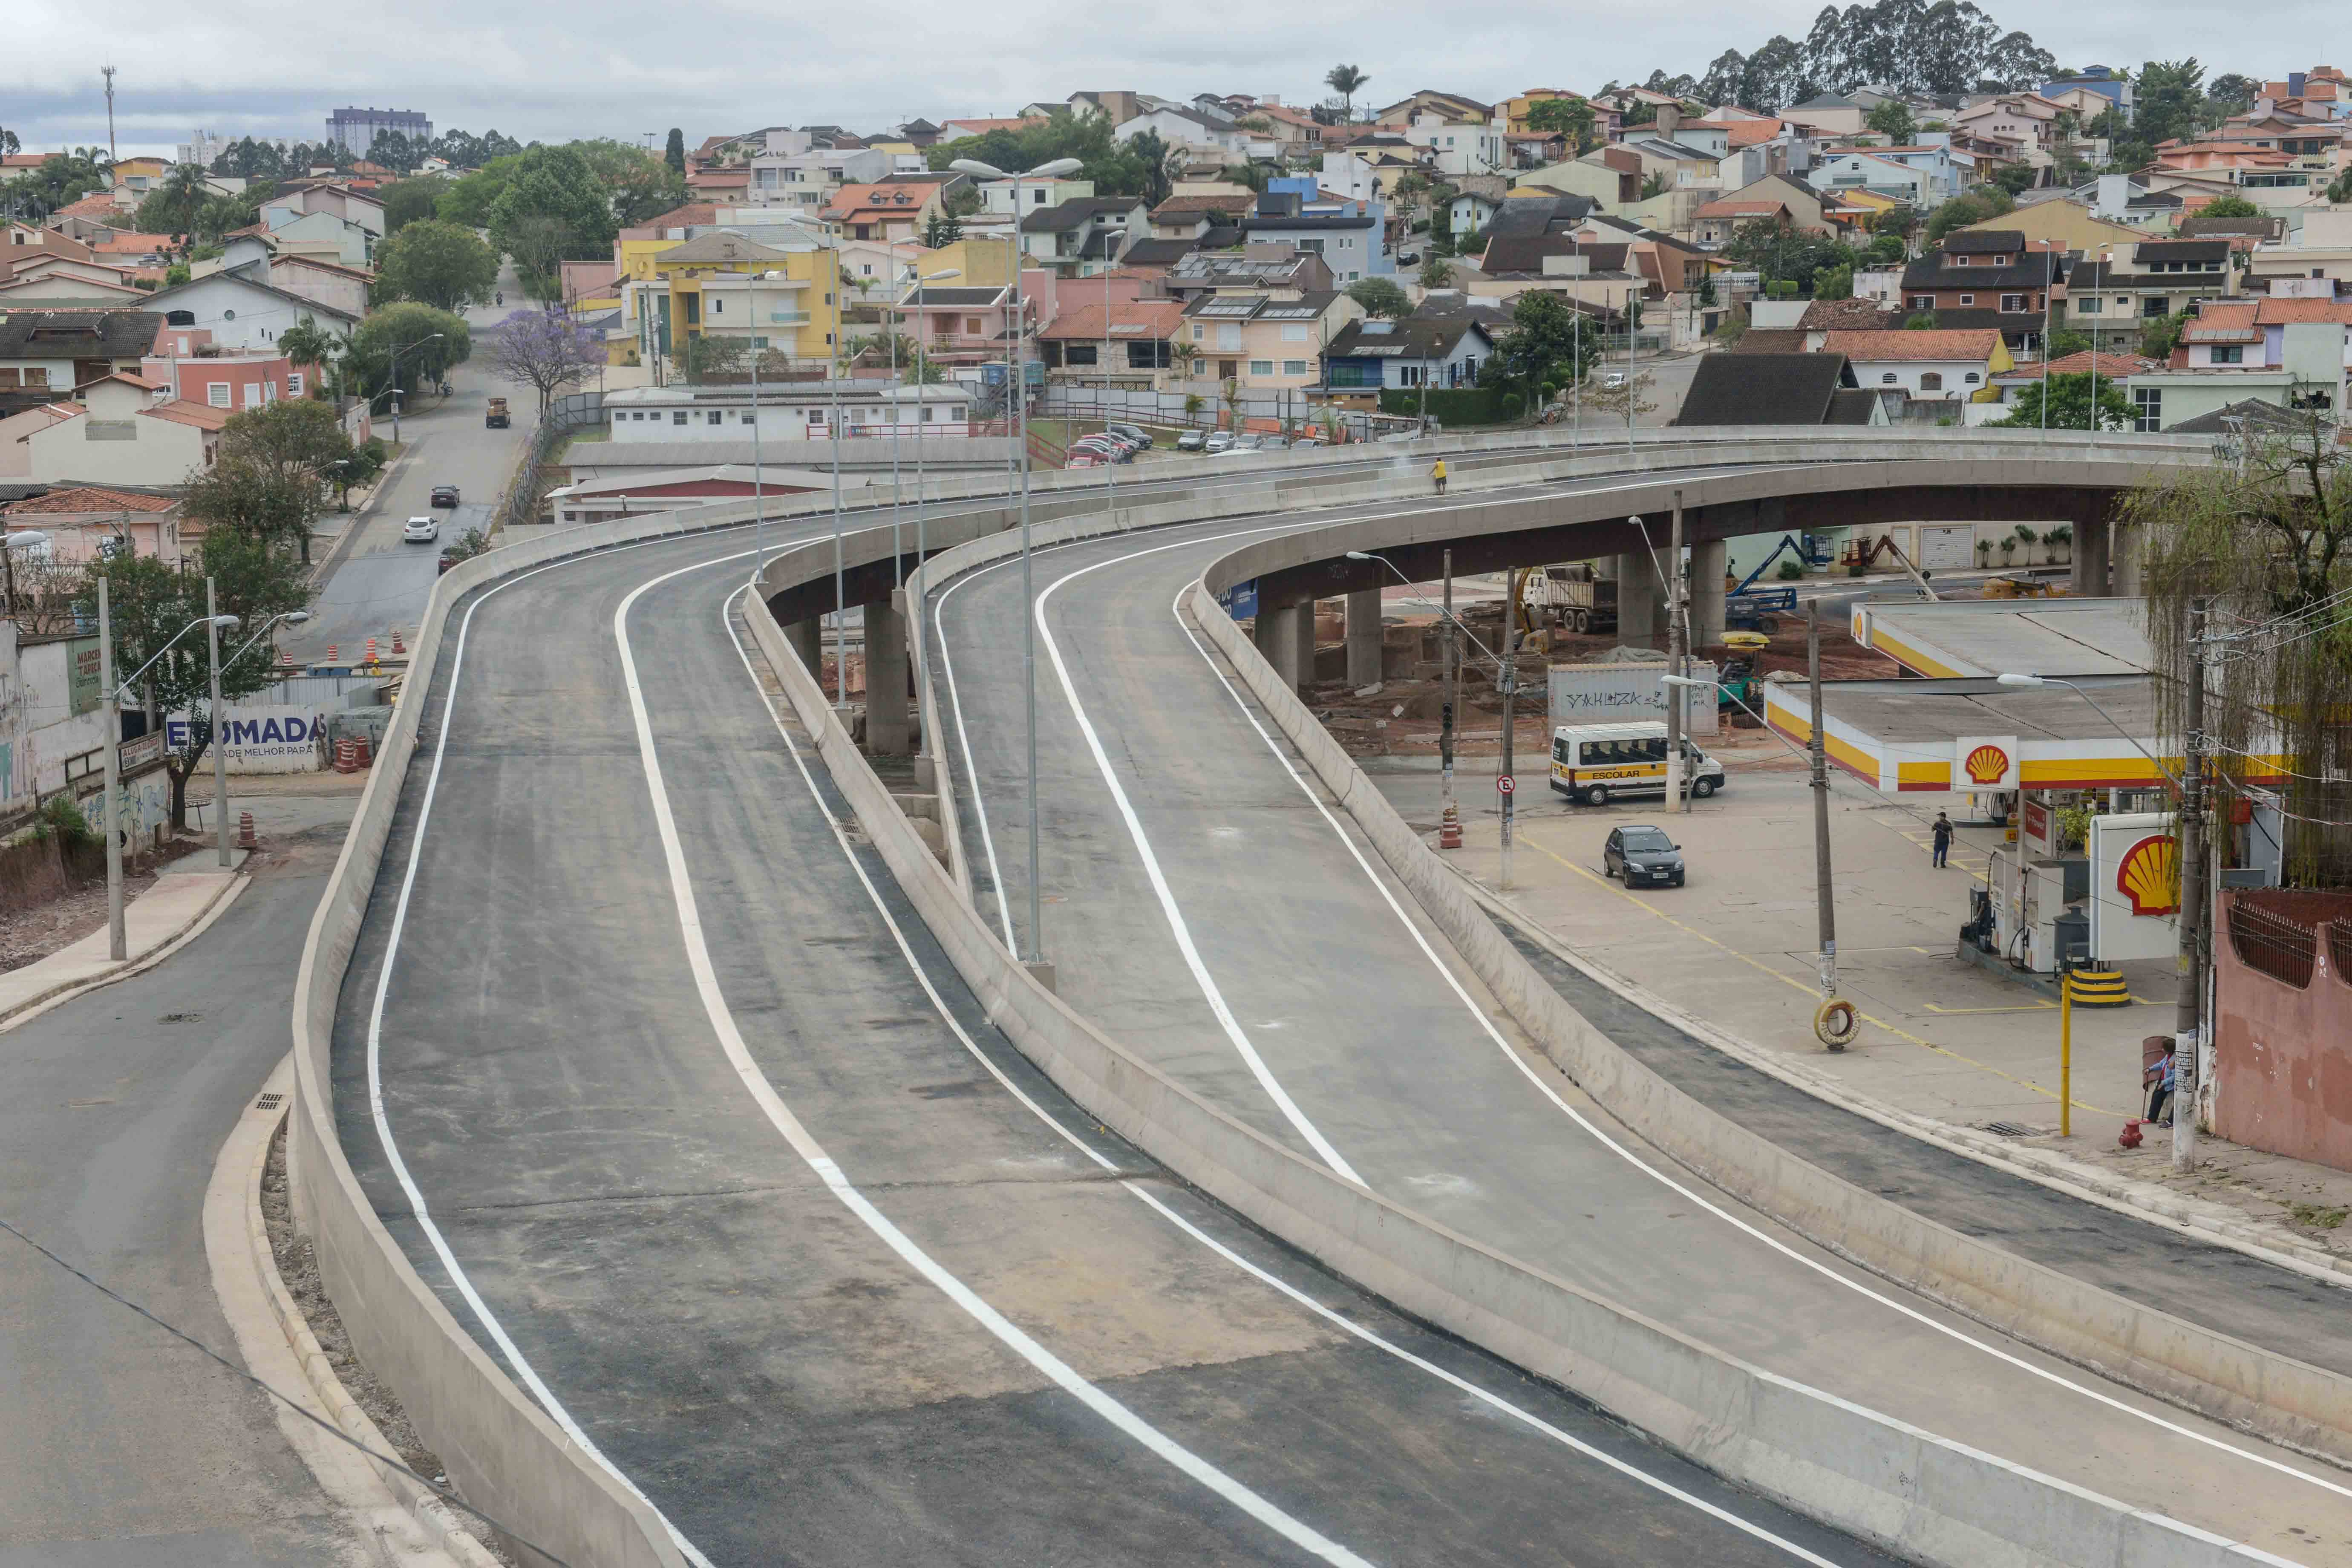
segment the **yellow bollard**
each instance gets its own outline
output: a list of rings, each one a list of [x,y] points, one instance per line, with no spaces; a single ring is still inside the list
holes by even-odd
[[[2071,971],[2061,970],[2061,1137],[2071,1137],[2071,1023],[2072,979]]]

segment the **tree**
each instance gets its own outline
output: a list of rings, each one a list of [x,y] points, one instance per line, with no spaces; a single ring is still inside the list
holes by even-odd
[[[402,301],[385,305],[371,312],[352,333],[341,362],[346,373],[346,388],[379,405],[395,386],[413,389],[423,382],[441,380],[449,367],[466,361],[471,353],[470,331],[461,316],[416,301]]]
[[[1657,405],[1644,395],[1654,381],[1651,372],[1642,372],[1613,386],[1604,384],[1587,394],[1585,401],[1607,418],[1622,421],[1630,427],[1640,416],[1655,411]]]
[[[668,131],[664,152],[664,163],[683,180],[687,171],[685,146],[682,129],[674,127]]]
[[[2262,93],[2262,84],[2253,79],[2236,73],[2225,73],[2214,78],[2207,86],[2207,103],[2216,122],[2230,116],[2248,112]]]
[[[605,359],[604,346],[593,332],[559,312],[519,310],[510,314],[496,327],[488,360],[494,374],[506,380],[532,386],[538,393],[540,411],[543,416],[556,395],[587,382]],[[735,342],[698,337],[692,342],[707,343]]]
[[[2144,357],[2158,360],[2168,359],[2192,313],[2185,310],[2168,316],[2147,320],[2143,327],[2139,351]]]
[[[742,372],[750,348],[745,338],[704,334],[694,335],[686,340],[681,358],[688,383],[702,383],[732,378]],[[533,375],[517,374],[507,378],[537,384]],[[852,357],[863,350],[863,342],[849,345]],[[552,395],[542,392],[541,409],[543,413]],[[498,362],[494,350],[493,363]]]
[[[1390,279],[1376,277],[1363,279],[1348,287],[1346,293],[1363,307],[1369,316],[1376,318],[1402,318],[1411,313],[1412,302],[1404,289]]]
[[[2263,216],[2263,209],[2242,196],[2232,195],[2226,195],[2216,198],[2199,210],[2194,216],[2200,218],[2235,218],[2260,217]]]
[[[2147,61],[2143,66],[2137,87],[2135,130],[2138,139],[2152,146],[2170,140],[2194,137],[2204,101],[2201,64],[2193,57],[2176,61]]]
[[[614,195],[581,144],[528,148],[504,174],[504,185],[489,206],[487,224],[493,246],[532,271],[552,275],[557,259],[608,257],[619,225],[614,220]],[[631,149],[638,162],[667,173],[656,161]],[[451,196],[469,184],[462,180]]]
[[[2086,334],[2079,331],[2063,329],[2052,332],[2048,341],[2048,353],[2053,360],[2063,359],[2076,353],[2090,352],[2094,347],[2091,338]]]
[[[1938,320],[1937,313],[1931,310],[1908,315],[1903,324],[1905,331],[1933,331],[1937,329]]]
[[[1156,206],[1168,199],[1172,191],[1175,170],[1181,167],[1182,157],[1177,151],[1169,147],[1156,131],[1147,129],[1129,138],[1125,150],[1141,174],[1141,188],[1135,193],[1150,206]]]
[[[184,711],[190,720],[183,744],[165,752],[171,820],[175,832],[185,827],[185,789],[212,744],[215,719],[210,701],[211,668],[204,640],[192,635],[156,660],[175,637],[206,614],[205,577],[215,579],[217,612],[240,618],[236,633],[223,632],[225,658],[274,616],[306,607],[312,597],[307,573],[289,552],[240,531],[215,530],[201,545],[199,571],[178,572],[155,556],[127,553],[96,559],[85,568],[89,580],[107,579],[116,669],[128,672],[157,660],[142,679],[141,697],[153,721]],[[276,674],[261,647],[220,670],[221,693],[225,703],[253,694],[274,681]]]
[[[1443,290],[1451,289],[1454,284],[1454,269],[1449,260],[1443,257],[1433,255],[1423,260],[1418,272],[1418,282],[1424,290]]]
[[[444,175],[429,174],[398,181],[379,188],[376,194],[384,205],[385,235],[396,234],[408,224],[436,216],[440,198],[456,182]]]
[[[306,320],[278,333],[276,348],[292,365],[310,367],[314,372],[313,395],[323,395],[328,392],[328,381],[340,381],[339,363],[343,349],[342,337],[317,326],[313,321]]]
[[[545,213],[528,213],[517,220],[505,233],[504,247],[513,259],[524,295],[547,303],[560,303],[561,262],[573,247],[572,229],[562,220]]]
[[[2269,772],[2252,758],[2279,756],[2285,882],[2294,887],[2341,887],[2352,883],[2352,836],[2334,825],[2352,816],[2352,475],[2334,422],[2281,411],[2270,425],[2252,425],[2232,441],[2234,460],[2171,472],[2126,497],[2120,514],[2145,528],[2146,618],[2156,662],[2158,755],[2182,755],[2187,727],[2186,682],[2201,673],[2208,689],[2202,722],[2223,798],[2242,798],[2248,773]],[[2221,657],[2188,640],[2188,608],[2201,598],[2229,637]]]
[[[471,230],[434,218],[408,225],[382,242],[377,253],[379,299],[417,300],[445,310],[459,310],[467,304],[488,301],[494,290],[499,272],[499,258]]]
[[[1561,294],[1538,289],[1519,295],[1514,305],[1512,326],[1496,339],[1494,351],[1481,372],[1480,382],[1531,394],[1542,384],[1569,385],[1580,375],[1589,375],[1601,356],[1601,333],[1590,316]]]
[[[1900,99],[1888,99],[1874,106],[1864,121],[1867,130],[1887,137],[1892,145],[1909,145],[1917,133],[1917,126],[1910,107]]]
[[[1767,281],[1788,280],[1800,291],[1811,289],[1817,274],[1827,268],[1851,267],[1852,252],[1840,242],[1824,235],[1793,228],[1766,218],[1739,224],[1720,252],[1729,259],[1759,271]]]
[[[595,139],[568,143],[568,149],[579,154],[605,191],[609,226],[604,232],[638,226],[685,203],[687,193],[683,172],[636,144],[608,139]],[[611,239],[604,238],[598,254],[608,254]]]
[[[1874,236],[1905,238],[1917,226],[1917,216],[1909,205],[1897,205],[1874,214],[1869,221],[1870,232]]]
[[[2047,428],[2090,430],[2094,376],[2088,372],[2047,375]],[[2100,429],[2126,431],[2134,426],[2134,407],[2112,377],[2097,377],[2097,405]],[[2008,428],[2044,427],[2044,381],[2038,380],[2023,384],[2009,415],[1994,424]]]
[[[2342,205],[2352,204],[2352,167],[2348,167],[2331,183],[2326,191],[2326,198],[2332,204]]]
[[[2011,163],[1994,171],[1994,183],[2001,191],[2013,197],[2033,187],[2039,180],[2039,171],[2026,164]]]
[[[1907,255],[1907,246],[1900,236],[1889,233],[1881,233],[1874,237],[1865,254],[1867,259],[1877,266],[1890,266],[1902,262]]]
[[[928,249],[937,249],[955,242],[962,237],[962,225],[958,217],[941,208],[935,208],[926,220],[921,244]]]
[[[1352,121],[1352,101],[1354,94],[1364,87],[1370,79],[1368,74],[1353,64],[1341,64],[1331,68],[1323,79],[1326,85],[1340,95],[1343,102],[1343,120]]]
[[[1814,276],[1813,298],[1824,300],[1843,300],[1853,297],[1852,267],[1848,265],[1821,269]]]
[[[1526,118],[1529,130],[1567,136],[1573,157],[1591,151],[1595,142],[1596,114],[1591,103],[1582,98],[1570,96],[1540,100],[1531,106]]]
[[[1927,218],[1927,237],[1930,244],[1938,244],[1952,231],[2003,216],[2015,209],[2015,199],[1998,187],[1981,186],[1946,202]]]
[[[425,145],[396,131],[379,131],[370,147],[367,158],[381,166],[402,173],[412,172],[425,154]]]
[[[1663,173],[1653,173],[1644,176],[1641,184],[1640,198],[1645,201],[1665,194],[1668,185]]]
[[[0,208],[24,217],[41,218],[90,193],[106,188],[108,177],[102,149],[84,148],[70,153],[52,153],[39,165],[0,186]]]
[[[185,489],[184,513],[214,531],[239,533],[306,558],[312,526],[339,475],[336,465],[352,462],[355,454],[331,404],[305,398],[283,400],[236,414],[224,423],[213,463],[193,478]]]
[[[0,128],[0,156],[16,155],[21,151],[21,143],[16,133],[5,128]]]

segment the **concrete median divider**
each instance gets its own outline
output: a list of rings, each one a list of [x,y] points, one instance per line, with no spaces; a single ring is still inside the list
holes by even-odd
[[[1969,1567],[2215,1565],[2268,1561],[2261,1553],[1967,1447],[1741,1362],[1395,1205],[1281,1147],[1126,1051],[1029,976],[906,822],[819,690],[795,661],[774,618],[752,609],[750,626],[840,789],[947,955],[1005,1034],[1080,1105],[1177,1173],[1268,1231],[1408,1311],[1593,1401],[1728,1478],[1918,1562]],[[926,566],[933,582],[1017,553],[1017,540],[994,536],[948,552]],[[1098,518],[1060,527],[1054,541],[1134,531],[1139,520]],[[1228,658],[1256,658],[1219,609]],[[786,587],[796,564],[783,558],[772,564],[769,589]]]
[[[1241,548],[1216,563],[1190,597],[1191,612],[1284,734],[1472,969],[1544,1050],[1612,1115],[1698,1174],[1828,1247],[2023,1341],[2272,1441],[2341,1463],[2352,1459],[2352,1380],[2175,1317],[1941,1225],[1807,1163],[1690,1096],[1618,1047],[1548,984],[1486,916],[1466,888],[1407,824],[1216,605],[1211,584],[1247,579],[1308,549],[1379,549],[1383,542],[1375,523],[1339,527],[1302,548],[1297,539]]]
[[[835,773],[953,961],[1010,1033],[1081,1101],[1205,1190],[1409,1310],[1590,1396],[1729,1474],[1928,1561],[1978,1563],[2217,1563],[2232,1560],[2225,1542],[2198,1544],[2167,1522],[2115,1517],[2117,1506],[2018,1472],[1734,1362],[1422,1220],[1298,1160],[1162,1079],[1097,1035],[1014,963],[857,753],[763,605],[747,607],[750,625]],[[580,1568],[679,1568],[685,1559],[653,1509],[539,1409],[446,1309],[376,1213],[338,1140],[331,1056],[336,1011],[457,609],[469,593],[577,556],[750,524],[756,503],[732,500],[663,515],[568,528],[459,563],[438,580],[415,641],[403,700],[310,929],[298,977],[292,1022],[296,1097],[289,1125],[289,1169],[298,1224],[315,1240],[322,1277],[362,1362],[394,1390],[465,1499]],[[1093,474],[1046,475],[1032,505],[1041,542],[1301,506],[1398,499],[1420,490],[1417,464],[1380,474],[1317,472],[1360,458],[1362,447],[1275,458],[1245,482],[1162,491],[1149,504],[1102,513]],[[1412,449],[1522,458],[1464,472],[1457,489],[1685,463],[1696,451],[1726,464],[1824,455],[1777,430],[1644,436],[1633,458],[1521,436],[1457,438]],[[933,482],[932,548],[1003,551],[1017,514],[993,477]],[[770,589],[830,571],[830,543],[780,549],[766,574]],[[844,545],[866,562],[888,556],[890,538],[869,504],[851,512]],[[1886,457],[1925,448],[1910,432],[1844,438],[1835,455]],[[824,495],[769,499],[766,518],[803,522],[832,509]],[[2017,457],[2019,442],[1992,442],[1987,453]]]

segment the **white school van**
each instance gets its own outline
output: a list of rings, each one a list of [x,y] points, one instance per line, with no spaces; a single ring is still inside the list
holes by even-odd
[[[1555,731],[1550,775],[1551,789],[1586,805],[1604,805],[1616,797],[1664,796],[1666,789],[1667,731],[1662,721],[1559,727]],[[1684,737],[1685,788],[1693,797],[1706,798],[1726,785],[1725,768]]]

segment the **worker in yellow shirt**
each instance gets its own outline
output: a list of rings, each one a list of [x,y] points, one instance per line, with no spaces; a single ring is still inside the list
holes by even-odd
[[[1441,495],[1445,493],[1448,476],[1447,464],[1442,457],[1435,463],[1432,472],[1436,492]]]

